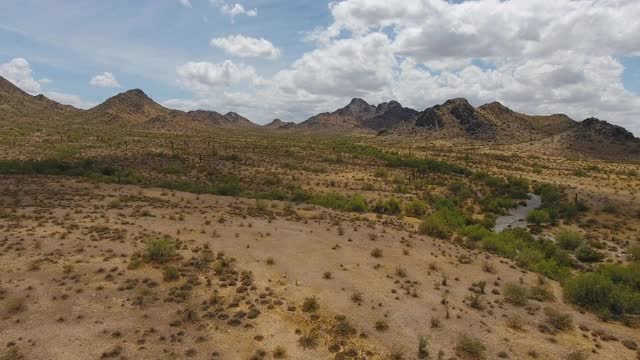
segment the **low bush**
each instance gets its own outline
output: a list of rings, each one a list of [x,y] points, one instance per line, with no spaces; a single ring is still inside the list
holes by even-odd
[[[407,216],[416,217],[416,218],[420,218],[426,214],[428,210],[428,206],[426,202],[422,200],[413,200],[405,205],[404,211]]]
[[[551,222],[551,217],[547,211],[543,210],[533,210],[527,214],[527,222],[531,223],[538,226],[547,223]]]
[[[466,219],[457,209],[448,207],[443,207],[426,217],[424,221],[420,224],[419,229],[421,233],[443,239],[449,238],[453,232],[462,228],[466,225]]]
[[[640,315],[640,263],[625,265],[612,264],[600,266],[597,271],[590,273],[582,273],[567,281],[564,287],[565,297],[571,302],[581,307],[595,312],[606,318],[611,317],[622,318],[628,315]]]
[[[559,331],[564,331],[569,330],[573,328],[573,319],[570,313],[563,313],[559,311],[548,307],[543,309],[546,317],[546,322],[554,328]]]
[[[564,229],[557,234],[555,238],[557,245],[563,249],[568,250],[574,250],[578,248],[584,241],[584,237],[580,234],[576,232],[570,230]]]
[[[506,301],[516,306],[523,306],[527,304],[528,297],[527,294],[527,289],[524,287],[515,283],[509,283],[504,286],[503,291],[503,295]]]
[[[176,251],[176,245],[174,240],[168,237],[158,238],[152,239],[147,243],[147,247],[146,251],[147,259],[154,262],[164,262],[168,260],[175,255]]]
[[[402,210],[401,209],[401,205],[399,201],[394,198],[386,200],[381,200],[376,203],[373,208],[373,211],[380,214],[395,215],[400,214]]]
[[[479,339],[472,337],[468,335],[462,335],[458,340],[456,344],[455,349],[456,355],[463,359],[468,360],[481,360],[486,358],[485,351],[486,353],[486,346]]]
[[[320,307],[319,301],[317,297],[313,296],[305,298],[302,307],[302,311],[305,312],[310,312],[312,313],[318,311]]]
[[[588,245],[587,244],[583,244],[575,250],[575,254],[577,259],[582,262],[592,263],[601,261],[604,257],[603,254],[595,250]]]

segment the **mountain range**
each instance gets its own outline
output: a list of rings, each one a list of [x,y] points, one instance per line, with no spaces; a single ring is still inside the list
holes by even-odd
[[[5,123],[13,121],[36,124],[41,121],[102,126],[119,126],[150,130],[157,130],[178,132],[210,128],[233,128],[272,131],[333,132],[339,133],[352,132],[375,134],[385,136],[417,137],[431,139],[457,139],[504,144],[534,144],[540,148],[555,149],[559,152],[579,153],[583,152],[636,158],[640,158],[640,140],[624,128],[593,118],[578,122],[562,114],[543,116],[518,113],[497,102],[474,107],[465,99],[459,98],[449,100],[420,112],[403,106],[396,101],[372,105],[357,97],[344,107],[332,112],[318,114],[298,124],[277,119],[265,125],[261,126],[234,112],[223,114],[213,111],[196,110],[187,112],[167,108],[157,103],[139,89],[123,92],[88,110],[83,110],[60,104],[42,95],[31,96],[0,76],[0,122]]]

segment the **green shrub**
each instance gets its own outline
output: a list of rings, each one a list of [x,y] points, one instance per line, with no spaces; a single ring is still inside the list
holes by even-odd
[[[546,316],[546,321],[558,331],[564,331],[569,330],[573,328],[573,320],[571,314],[567,313],[563,313],[559,311],[548,307],[543,309]]]
[[[502,197],[498,197],[490,195],[479,200],[480,205],[484,211],[497,214],[506,214],[508,209],[514,208],[517,206],[516,202],[509,198]]]
[[[314,196],[310,199],[310,203],[327,208],[346,211],[361,212],[366,212],[369,210],[366,201],[362,196],[358,195],[348,198],[346,196],[336,193],[327,193]]]
[[[527,220],[528,222],[539,226],[540,225],[545,223],[549,223],[551,220],[551,218],[548,212],[544,210],[532,210],[527,216]]]
[[[640,265],[636,264],[622,265],[602,265],[596,272],[579,274],[567,281],[564,287],[565,297],[571,302],[581,307],[598,313],[606,317],[620,318],[627,314],[640,315]]]
[[[584,237],[580,234],[576,232],[570,230],[564,229],[557,234],[555,238],[557,245],[563,249],[568,250],[574,250],[578,248],[584,241]]]
[[[358,195],[354,195],[348,202],[346,208],[347,211],[358,212],[365,212],[369,211],[369,209],[365,199],[362,196]]]
[[[486,346],[478,339],[465,334],[460,337],[457,342],[455,348],[456,354],[463,359],[468,360],[481,360],[486,358],[485,354],[486,350]]]
[[[384,201],[381,200],[377,202],[373,208],[373,211],[377,213],[391,215],[396,215],[401,213],[401,206],[399,200],[392,198]]]
[[[460,229],[465,226],[466,220],[462,214],[455,208],[441,207],[440,209],[426,217],[424,221],[420,224],[419,229],[421,233],[443,239],[449,238],[452,232]]]
[[[164,281],[170,282],[171,281],[175,281],[179,279],[180,277],[180,273],[177,268],[173,267],[166,267],[163,271],[163,277]]]
[[[435,218],[428,218],[422,222],[419,226],[419,232],[423,234],[431,236],[442,239],[447,239],[451,236],[451,232],[449,228],[442,220]]]
[[[575,254],[577,259],[583,262],[589,262],[587,263],[597,262],[601,261],[604,257],[604,255],[585,244],[583,244],[575,250]]]
[[[426,202],[422,200],[413,200],[405,205],[405,209],[404,210],[406,215],[409,216],[419,218],[427,214],[428,206]]]
[[[302,307],[302,311],[305,312],[316,312],[320,307],[319,301],[317,297],[313,296],[305,298]]]
[[[146,254],[148,259],[155,262],[164,262],[168,260],[175,255],[176,251],[176,245],[174,240],[168,237],[164,237],[160,238],[151,239],[147,244]]]
[[[490,230],[478,224],[467,226],[463,229],[462,228],[461,234],[468,237],[471,241],[477,242],[490,235],[493,234]]]
[[[509,283],[504,286],[503,291],[503,295],[506,301],[516,306],[522,306],[526,305],[527,301],[527,289],[524,287],[515,283]]]

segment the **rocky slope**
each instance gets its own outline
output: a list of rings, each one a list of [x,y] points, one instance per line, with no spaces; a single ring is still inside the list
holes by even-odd
[[[263,125],[263,128],[268,129],[278,130],[285,129],[290,129],[295,127],[297,125],[293,122],[287,122],[283,121],[280,119],[275,119],[270,122],[270,123]]]
[[[43,95],[39,95],[33,96],[25,92],[4,78],[0,76],[0,121],[19,121],[23,123],[37,121],[47,121],[62,120],[81,112],[80,110],[68,105],[63,105],[49,99]]]
[[[346,106],[331,113],[323,113],[312,117],[297,126],[306,129],[343,130],[347,129],[354,130],[360,129],[365,130],[380,130],[394,127],[403,121],[413,118],[418,112],[412,109],[403,107],[400,103],[393,101],[386,103],[382,103],[376,106],[372,105],[361,99],[355,98]]]

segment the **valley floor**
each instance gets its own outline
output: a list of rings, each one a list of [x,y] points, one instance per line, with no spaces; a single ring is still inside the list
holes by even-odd
[[[420,337],[424,337],[431,359],[472,358],[471,345],[485,349],[484,358],[537,359],[564,359],[581,353],[593,359],[637,359],[632,343],[640,342],[639,331],[618,324],[600,322],[595,315],[582,313],[562,301],[560,285],[548,279],[542,286],[537,275],[518,268],[514,262],[477,250],[467,250],[452,243],[416,234],[410,225],[395,217],[337,212],[308,205],[293,205],[276,201],[259,204],[254,200],[176,192],[162,189],[102,184],[67,177],[1,176],[0,181],[0,332],[2,359],[94,359],[105,358],[150,359],[272,359],[282,355],[291,359],[417,359]],[[504,290],[508,284],[547,288],[556,300],[543,302],[529,299],[521,308],[505,301]],[[178,243],[176,255],[161,263],[144,258],[149,240],[169,236]],[[553,321],[544,314],[547,307],[571,316],[572,326],[565,330],[553,330]]]

